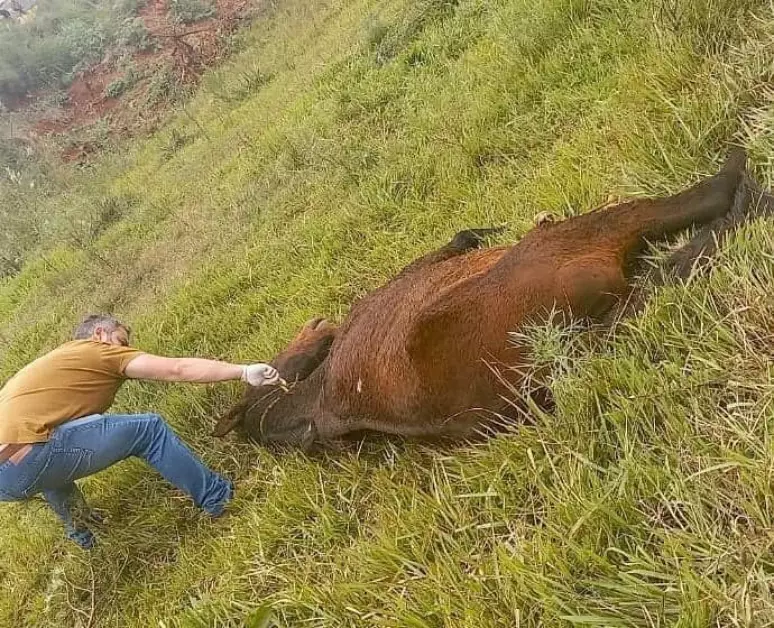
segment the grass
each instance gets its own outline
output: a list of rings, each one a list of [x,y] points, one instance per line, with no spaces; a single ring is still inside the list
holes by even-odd
[[[140,346],[147,351],[244,361],[270,358],[306,319],[319,313],[341,321],[353,301],[462,227],[509,223],[504,241],[518,238],[542,209],[572,216],[616,195],[673,192],[716,168],[730,141],[748,146],[760,179],[770,184],[774,138],[770,68],[774,19],[769,2],[754,0],[428,0],[405,2],[280,0],[252,30],[242,48],[155,137],[70,178],[70,190],[45,196],[44,244],[18,274],[0,282],[0,379],[63,339],[82,313],[109,309],[132,323]],[[441,449],[377,438],[320,455],[278,454],[234,440],[213,442],[208,431],[239,390],[236,386],[126,384],[115,409],[160,411],[211,465],[237,479],[238,494],[229,518],[212,523],[199,517],[187,500],[138,463],[128,462],[83,482],[90,500],[112,516],[97,550],[88,556],[67,545],[55,520],[38,502],[0,508],[0,626],[259,626],[521,626],[762,626],[774,624],[772,468],[772,351],[774,262],[771,223],[758,222],[730,241],[711,275],[659,291],[642,315],[590,347],[560,329],[545,327],[526,336],[550,372],[558,409],[485,444]]]

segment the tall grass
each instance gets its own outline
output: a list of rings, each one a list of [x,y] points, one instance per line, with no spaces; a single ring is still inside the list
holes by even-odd
[[[77,241],[65,237],[0,285],[0,378],[61,341],[82,312],[108,309],[132,322],[140,348],[154,352],[253,360],[269,358],[313,314],[341,320],[352,301],[460,228],[508,222],[507,241],[521,236],[541,209],[572,216],[614,195],[672,192],[714,170],[731,141],[748,146],[761,179],[770,183],[774,133],[770,73],[774,18],[769,2],[753,0],[505,0],[339,1],[281,0],[252,31],[243,51],[210,77],[177,120],[115,163],[85,175],[103,208],[85,207],[96,226]],[[312,456],[279,454],[233,440],[214,442],[208,435],[215,416],[233,400],[237,387],[127,384],[115,408],[162,412],[213,466],[237,479],[237,498],[226,520],[201,519],[189,503],[141,465],[130,461],[84,482],[90,501],[111,513],[97,549],[88,556],[67,544],[52,516],[37,502],[0,509],[0,624],[35,626],[245,626],[272,622],[288,626],[762,626],[774,623],[772,528],[772,346],[774,269],[771,224],[759,221],[728,243],[711,275],[659,291],[642,314],[590,348],[551,327],[527,335],[552,377],[557,410],[483,445],[440,448],[375,438]],[[45,201],[78,213],[85,199],[75,192]]]

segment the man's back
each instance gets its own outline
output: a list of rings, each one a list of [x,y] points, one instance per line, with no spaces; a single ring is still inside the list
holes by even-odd
[[[133,348],[108,344],[91,340],[75,340],[64,344],[29,364],[8,381],[0,391],[0,443],[30,443],[47,441],[53,428],[69,420],[106,411],[112,403],[116,393],[125,379],[124,372],[128,363],[143,352]]]

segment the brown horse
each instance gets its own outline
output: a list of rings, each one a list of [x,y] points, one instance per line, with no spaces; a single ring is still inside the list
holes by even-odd
[[[519,384],[529,357],[522,348],[508,342],[508,333],[545,321],[550,312],[562,312],[566,319],[605,320],[631,296],[634,264],[648,242],[661,240],[694,225],[707,226],[674,260],[681,273],[715,241],[717,235],[734,226],[745,214],[749,199],[744,151],[734,149],[720,173],[679,194],[667,198],[633,200],[558,222],[540,224],[514,245],[480,249],[483,238],[494,230],[471,230],[458,233],[449,244],[415,261],[388,283],[359,301],[339,328],[322,319],[312,320],[272,363],[290,384],[290,389],[248,388],[241,402],[219,421],[214,434],[224,435],[240,423],[250,438],[265,443],[285,443],[305,447],[317,440],[329,440],[353,431],[370,430],[417,437],[470,437],[512,416],[515,410],[507,399],[509,388]]]

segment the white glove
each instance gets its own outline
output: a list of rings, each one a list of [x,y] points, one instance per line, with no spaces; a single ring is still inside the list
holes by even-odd
[[[280,381],[280,377],[278,371],[273,367],[267,364],[261,363],[257,363],[243,366],[242,371],[241,380],[254,387],[265,385],[275,384]]]

